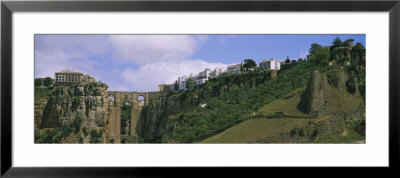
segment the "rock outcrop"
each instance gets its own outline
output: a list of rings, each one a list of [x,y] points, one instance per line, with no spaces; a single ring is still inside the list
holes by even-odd
[[[43,114],[47,104],[48,100],[44,98],[38,98],[40,99],[35,99],[34,104],[34,127],[35,129],[39,129],[41,126],[42,121],[43,117]]]
[[[339,69],[335,69],[330,71],[326,74],[328,82],[331,86],[336,87],[338,89],[346,89],[346,76],[345,72],[343,68]]]
[[[99,82],[84,82],[75,85],[69,84],[61,84],[55,85],[53,90],[50,92],[48,101],[44,101],[44,99],[35,100],[35,126],[39,129],[45,129],[52,128],[63,131],[61,139],[63,143],[78,143],[80,137],[82,143],[89,143],[91,135],[90,134],[92,130],[99,132],[101,136],[106,137],[106,124],[109,118],[108,99],[107,90],[108,86],[106,84]]]
[[[297,107],[301,112],[309,114],[312,117],[318,117],[324,113],[329,97],[329,85],[326,76],[322,75],[316,70],[315,70],[312,75],[307,84],[307,86],[305,92],[301,95],[301,99]]]

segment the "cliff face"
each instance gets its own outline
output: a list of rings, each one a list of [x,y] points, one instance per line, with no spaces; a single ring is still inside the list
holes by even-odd
[[[312,115],[313,117],[317,117],[321,115],[325,110],[329,97],[329,88],[327,80],[325,76],[321,75],[320,74],[316,69],[313,73],[312,77],[309,79],[305,92],[302,94],[300,102],[297,107],[301,111],[308,114]]]
[[[167,120],[168,110],[167,98],[164,92],[158,93],[151,93],[149,97],[149,103],[143,107],[138,121],[137,128],[137,132],[140,138],[138,142],[145,142],[160,143],[165,132],[165,128]]]
[[[357,89],[354,94],[348,92],[348,90],[346,87],[346,81],[348,78],[345,73],[344,69],[335,69],[330,71],[329,71],[324,75],[320,74],[318,71],[314,71],[313,74],[309,80],[305,91],[301,96],[301,100],[297,106],[300,111],[307,114],[312,117],[317,117],[325,115],[328,115],[332,117],[344,119],[361,120],[365,118],[365,104],[360,93]]]
[[[109,114],[108,105],[107,90],[108,86],[106,84],[99,82],[88,82],[75,85],[56,85],[53,90],[49,92],[49,98],[47,102],[43,99],[35,101],[35,125],[38,129],[45,130],[54,130],[53,141],[55,142],[70,143],[89,143],[90,141],[101,142],[107,133],[106,126],[108,122]],[[37,142],[46,142],[41,138],[40,134],[34,136],[38,138]],[[96,132],[95,136],[92,136],[91,132]],[[100,136],[100,138],[93,138]]]
[[[277,77],[277,71],[260,71],[256,72],[250,72],[237,75],[228,75],[217,78],[210,79],[206,84],[194,86],[193,90],[174,92],[168,91],[160,92],[157,97],[152,98],[150,102],[143,107],[137,127],[137,132],[139,136],[139,142],[152,143],[170,143],[185,142],[179,140],[183,134],[183,130],[193,126],[187,121],[191,120],[186,117],[196,117],[197,114],[207,114],[209,100],[212,100],[211,103],[219,101],[218,97],[224,96],[227,100],[222,103],[214,103],[215,107],[230,107],[239,101],[238,97],[234,96],[245,89],[252,90],[263,83]],[[240,117],[237,115],[229,115],[234,119]],[[206,117],[209,118],[213,117],[216,115],[211,115]]]
[[[41,98],[34,101],[34,129],[40,129],[43,117],[43,113],[46,107],[48,100],[45,98]]]
[[[346,87],[346,81],[348,78],[344,69],[336,69],[329,71],[324,76],[317,71],[314,71],[308,82],[306,89],[302,95],[299,103],[297,107],[300,111],[306,113],[311,118],[317,118],[317,120],[312,122],[304,128],[304,136],[300,137],[293,137],[286,133],[286,141],[291,142],[297,142],[302,139],[308,140],[309,139],[313,140],[319,137],[325,136],[334,132],[342,131],[345,134],[352,127],[365,127],[365,104],[362,96],[358,90],[354,94],[350,93]],[[279,137],[280,141],[285,140],[283,137]]]

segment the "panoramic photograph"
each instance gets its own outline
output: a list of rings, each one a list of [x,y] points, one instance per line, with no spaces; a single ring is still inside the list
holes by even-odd
[[[35,47],[34,86],[34,144],[219,144],[285,144],[289,143],[304,144],[366,144],[366,34],[289,34],[285,35],[267,34],[212,34],[190,35],[185,34],[167,35],[79,35],[37,34],[34,38]]]

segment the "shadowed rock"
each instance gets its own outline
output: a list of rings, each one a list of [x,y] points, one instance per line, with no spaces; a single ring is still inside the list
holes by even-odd
[[[312,117],[319,117],[325,111],[326,105],[328,101],[329,96],[328,95],[328,83],[326,77],[321,75],[320,74],[316,69],[308,82],[305,92],[301,95],[301,99],[298,105],[297,106],[300,111],[304,113],[308,114]]]

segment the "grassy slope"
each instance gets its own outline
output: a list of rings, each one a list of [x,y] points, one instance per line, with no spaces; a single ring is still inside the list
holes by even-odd
[[[328,103],[327,104],[326,108],[328,111],[335,112],[339,111],[345,113],[349,113],[357,111],[360,107],[364,105],[362,96],[358,93],[354,95],[353,95],[349,93],[344,90],[340,90],[332,88],[329,93],[330,94],[329,98],[330,98]]]
[[[299,103],[301,94],[304,90],[304,88],[299,88],[280,99],[276,100],[265,105],[258,110],[257,114],[264,115],[274,115],[276,111],[277,112],[282,112],[287,115],[291,116],[295,116],[304,117],[307,115],[298,110],[297,108],[297,104]]]
[[[329,117],[321,117],[323,118],[311,119],[263,119],[255,119],[247,120],[228,129],[221,133],[200,141],[200,143],[244,143],[255,142],[258,140],[270,140],[280,134],[289,132],[294,128],[301,128],[306,126],[310,120],[314,125],[322,120],[329,119]],[[305,114],[300,112],[296,107],[300,100],[300,96],[304,89],[305,88],[300,88],[279,99],[265,105],[258,110],[256,114],[268,115],[272,115],[276,112],[282,112],[287,115],[305,117]],[[357,110],[360,105],[363,105],[362,98],[359,94],[353,95],[350,94],[344,90],[340,90],[332,88],[329,93],[331,97],[330,101],[327,106],[328,111],[352,112]],[[352,130],[348,128],[345,132],[337,130],[338,131],[313,141],[313,143],[356,143],[365,142],[365,137],[360,135]]]
[[[313,141],[312,143],[365,143],[365,137],[352,130],[346,130],[342,132],[340,131],[335,132]]]
[[[269,137],[272,137],[282,132],[289,132],[292,128],[297,127],[301,127],[305,125],[309,120],[301,119],[250,119],[252,120],[247,120],[228,129],[221,133],[201,141],[200,143],[250,143],[265,139]]]
[[[283,132],[289,132],[293,128],[297,127],[297,128],[305,126],[311,119],[301,119],[303,118],[295,119],[288,118],[274,119],[265,119],[255,119],[247,120],[228,129],[221,133],[201,141],[200,143],[242,143],[255,142],[262,139],[276,135]],[[290,93],[282,98],[269,103],[260,108],[257,114],[268,115],[272,115],[276,112],[282,112],[287,115],[305,117],[306,115],[297,110],[297,104],[300,100],[300,94],[304,88],[300,88]]]

